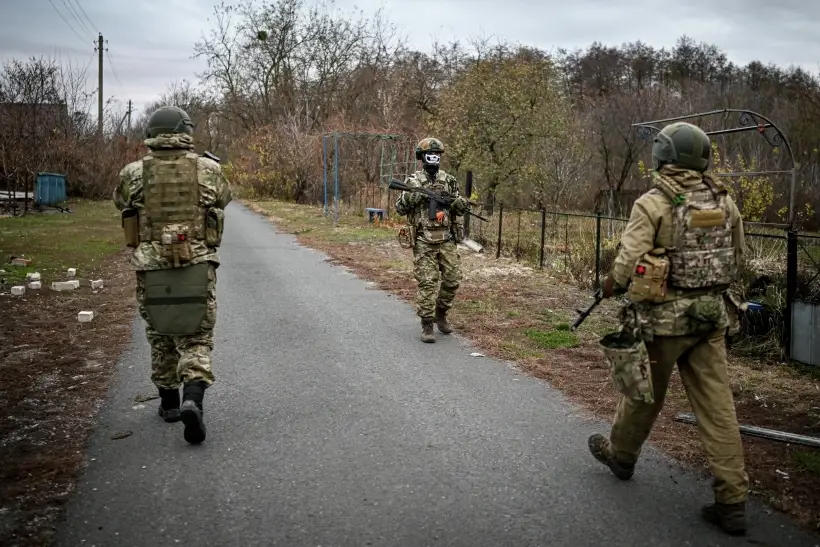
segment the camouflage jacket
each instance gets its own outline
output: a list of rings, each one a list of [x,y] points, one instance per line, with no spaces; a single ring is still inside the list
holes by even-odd
[[[424,235],[426,231],[439,229],[450,230],[452,225],[463,225],[463,214],[451,214],[448,210],[446,219],[442,222],[438,222],[429,218],[428,210],[429,198],[425,197],[416,204],[411,204],[409,200],[411,192],[403,191],[395,204],[395,210],[400,215],[407,215],[409,222],[414,229],[416,236],[423,241],[430,242],[436,241],[427,239]],[[435,183],[431,182],[425,171],[419,170],[410,175],[405,184],[411,187],[421,187],[437,192],[447,192],[453,199],[460,196],[457,179],[442,170],[437,171]]]
[[[611,271],[615,287],[624,290],[628,286],[637,263],[642,256],[658,247],[670,248],[673,243],[672,222],[673,206],[668,197],[659,189],[653,188],[637,199],[632,208],[631,215],[620,242],[620,248]],[[676,336],[702,333],[710,322],[713,328],[733,327],[736,322],[736,315],[726,307],[728,294],[669,289],[664,302],[654,304],[642,303],[636,305],[656,335],[667,336]],[[731,197],[727,197],[733,245],[737,264],[741,264],[746,251],[741,214]],[[701,175],[694,171],[665,166],[660,171],[684,186],[700,184]],[[703,317],[711,317],[712,321],[705,321]]]
[[[206,157],[198,157],[197,162],[201,207],[215,207],[223,210],[232,200],[232,193],[230,185],[222,172],[220,164]],[[120,184],[113,194],[113,201],[118,210],[133,209],[139,210],[144,207],[143,196],[142,160],[137,160],[125,166],[119,173]],[[173,262],[163,255],[162,246],[159,242],[142,242],[132,251],[131,264],[135,270],[156,270],[173,268]],[[187,135],[161,135],[145,140],[150,156],[162,150],[193,150],[193,139]],[[206,262],[220,264],[216,248],[206,246],[203,241],[191,241],[192,251],[190,265]]]

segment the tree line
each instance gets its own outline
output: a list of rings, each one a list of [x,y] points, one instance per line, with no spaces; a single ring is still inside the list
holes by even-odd
[[[651,144],[631,124],[699,112],[736,108],[756,112],[772,120],[789,140],[797,163],[796,216],[804,229],[818,229],[813,213],[818,204],[820,130],[814,122],[820,112],[819,79],[807,71],[752,62],[742,67],[729,61],[719,47],[681,36],[670,50],[638,42],[619,45],[592,44],[584,50],[549,52],[521,44],[478,38],[466,42],[434,43],[428,53],[412,50],[396,26],[379,11],[371,14],[332,11],[330,3],[309,4],[303,0],[278,0],[262,4],[247,2],[217,5],[191,54],[205,65],[198,82],[174,81],[133,125],[133,135],[125,135],[113,113],[108,137],[117,152],[91,162],[93,147],[50,151],[48,158],[28,158],[39,166],[53,161],[83,182],[78,191],[105,195],[114,184],[110,170],[98,162],[138,158],[139,133],[152,106],[175,104],[185,108],[195,121],[198,146],[221,156],[231,180],[258,194],[302,202],[323,200],[322,136],[335,131],[347,132],[339,155],[341,198],[352,203],[363,191],[374,196],[386,141],[372,135],[401,135],[404,149],[426,135],[438,136],[446,144],[445,167],[463,181],[466,170],[474,171],[475,197],[490,205],[498,202],[523,207],[542,206],[557,210],[604,208],[610,214],[626,214],[636,193],[647,187]],[[716,172],[790,170],[789,153],[770,128],[763,134],[751,131],[714,137]],[[748,175],[731,180],[731,188],[748,220],[783,222],[787,216],[789,176]],[[38,60],[8,64],[0,81],[0,103],[15,99],[4,90]],[[693,120],[708,130],[735,128],[742,122],[734,112]],[[69,143],[92,139],[94,131],[79,121]],[[21,161],[1,148],[3,176]],[[43,84],[70,103],[71,85]]]

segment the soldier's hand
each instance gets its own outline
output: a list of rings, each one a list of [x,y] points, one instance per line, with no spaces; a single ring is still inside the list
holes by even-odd
[[[424,198],[424,196],[419,192],[410,192],[408,197],[407,198],[407,203],[410,205],[416,205],[420,203]]]
[[[451,206],[452,210],[457,213],[463,212],[467,210],[469,206],[468,201],[464,197],[460,196],[455,198]]]
[[[614,295],[615,289],[615,284],[613,276],[610,273],[605,279],[603,284],[603,288],[602,295],[604,299],[610,298]]]

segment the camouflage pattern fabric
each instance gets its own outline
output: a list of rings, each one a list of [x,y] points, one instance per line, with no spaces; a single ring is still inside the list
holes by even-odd
[[[613,384],[618,392],[626,397],[650,404],[654,402],[649,356],[645,342],[640,338],[635,338],[626,331],[606,335],[600,342],[600,346],[610,367],[610,373]]]
[[[230,185],[222,172],[220,164],[206,157],[198,157],[197,162],[199,189],[199,206],[203,208],[213,207],[223,210],[232,200],[232,194]],[[142,168],[142,160],[138,160],[125,166],[120,172],[120,184],[113,194],[114,203],[118,210],[133,208],[138,210],[144,208]],[[160,242],[152,241],[142,241],[132,254],[131,265],[136,270],[166,269],[174,266],[172,260],[167,257]],[[193,150],[193,140],[189,135],[181,134],[162,135],[144,140],[151,154],[161,154],[166,151]],[[206,246],[203,240],[191,240],[190,244],[191,248],[191,257],[188,265],[208,262],[219,264],[219,259],[216,248]]]
[[[737,275],[737,268],[733,246],[729,212],[726,200],[726,189],[719,183],[696,171],[666,165],[658,172],[653,172],[656,185],[674,204],[672,219],[673,246],[667,250],[670,265],[669,286],[686,289],[701,289],[730,285]]]
[[[462,276],[460,265],[460,258],[456,244],[453,240],[442,243],[432,244],[417,239],[414,249],[414,276],[418,284],[416,299],[417,315],[423,319],[434,319],[436,306],[445,311],[452,307]]]
[[[216,270],[220,262],[216,247],[206,245],[205,240],[190,240],[191,253],[186,265],[209,264],[207,311],[198,332],[192,335],[172,336],[159,334],[152,325],[145,307],[145,272],[174,268],[166,254],[160,241],[141,241],[133,251],[130,264],[136,272],[137,282],[136,296],[141,317],[147,322],[146,333],[151,349],[152,380],[158,387],[171,389],[176,388],[183,382],[202,381],[210,385],[214,380],[211,364],[211,352],[213,348],[213,331],[216,320]],[[199,156],[196,161],[199,201],[199,209],[223,210],[232,200],[232,191],[229,183],[222,173],[220,165],[211,159]],[[139,210],[145,208],[142,168],[142,159],[126,165],[120,172],[120,185],[113,193],[113,201],[118,210],[131,209]],[[193,139],[187,134],[163,134],[144,140],[151,156],[160,156],[193,150]]]
[[[641,257],[656,248],[673,249],[675,235],[672,228],[672,222],[674,205],[662,190],[654,188],[635,200],[629,220],[621,239],[621,246],[611,271],[616,287],[626,291],[635,267]],[[703,333],[707,328],[692,307],[712,306],[720,312],[710,314],[715,321],[708,329],[729,327],[730,316],[727,312],[722,290],[702,289],[683,289],[670,287],[663,302],[643,307],[647,322],[652,324],[654,334],[662,336],[676,336]],[[736,265],[742,264],[746,249],[742,219],[738,210],[731,197],[726,195],[725,203],[732,235],[731,244]],[[677,184],[685,188],[702,184],[702,175],[696,171],[682,170],[673,166],[662,166],[661,172],[675,180]]]
[[[217,305],[216,296],[216,266],[209,264],[207,312],[198,332],[192,335],[180,336],[168,336],[157,333],[153,328],[145,308],[145,297],[144,272],[137,272],[136,298],[140,315],[146,323],[146,336],[151,348],[151,380],[159,388],[177,389],[182,382],[203,381],[210,385],[214,382],[211,360],[211,353],[213,349],[213,332],[216,322]]]
[[[407,215],[409,223],[416,228],[418,238],[428,243],[438,243],[451,237],[452,224],[457,221],[451,211],[446,211],[441,220],[430,219],[428,211],[429,198],[405,191],[401,193],[395,205],[396,212],[400,215]],[[405,185],[412,187],[422,187],[438,193],[445,192],[454,198],[459,197],[458,183],[456,178],[440,169],[436,174],[435,181],[431,181],[425,171],[416,171],[407,178]]]

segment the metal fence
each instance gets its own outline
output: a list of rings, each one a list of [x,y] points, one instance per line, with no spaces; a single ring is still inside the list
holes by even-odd
[[[767,227],[748,221],[744,226],[746,246],[746,260],[733,289],[749,303],[750,308],[744,316],[742,336],[764,336],[779,339],[786,354],[806,363],[820,364],[820,306],[820,236]],[[491,211],[480,211],[489,222],[470,222],[468,235],[484,246],[486,252],[498,258],[510,258],[538,269],[549,269],[568,278],[583,288],[597,288],[614,263],[619,242],[629,219],[609,217],[603,215],[574,213],[512,207],[500,204]]]

